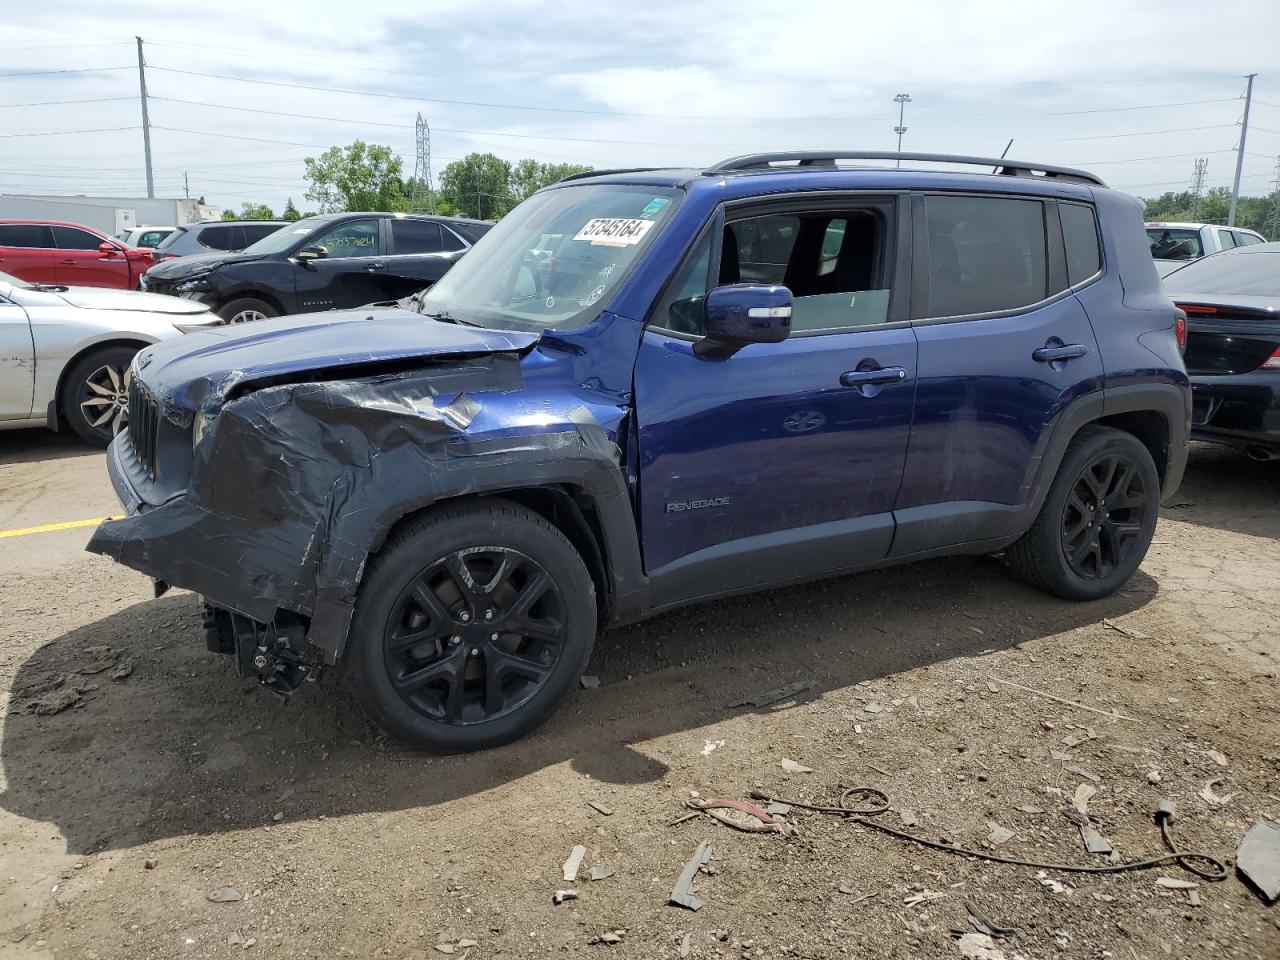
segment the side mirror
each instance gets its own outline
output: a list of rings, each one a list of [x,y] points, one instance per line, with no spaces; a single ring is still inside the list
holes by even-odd
[[[108,241],[104,241],[99,244],[98,251],[101,256],[114,256],[122,252],[120,247]]]
[[[294,259],[305,262],[327,257],[327,251],[323,246],[317,245],[311,245],[298,250],[294,255]]]
[[[714,288],[707,293],[704,302],[704,339],[695,344],[695,351],[699,356],[728,355],[750,343],[774,343],[784,341],[790,333],[793,298],[790,289],[780,285],[734,284]]]

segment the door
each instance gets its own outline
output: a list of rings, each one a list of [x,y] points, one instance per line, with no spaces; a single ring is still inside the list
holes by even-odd
[[[379,219],[369,218],[347,221],[330,228],[306,246],[323,248],[325,256],[309,261],[293,261],[296,289],[300,312],[352,308],[384,299],[382,287],[386,266],[383,256],[385,246]]]
[[[1063,204],[1066,213],[1060,221],[1058,204],[1037,199],[995,196],[931,195],[915,198],[913,300],[919,364],[915,411],[903,480],[895,511],[898,526],[893,557],[1016,533],[1050,434],[1059,414],[1075,399],[1102,390],[1104,372],[1090,321],[1069,286],[1097,278],[1100,261],[1092,209],[1087,204]],[[1091,244],[1091,249],[1073,244],[1069,280],[1062,227]]]
[[[384,283],[384,299],[397,299],[429,287],[437,281],[465,251],[466,245],[450,230],[433,221],[406,219],[390,219],[391,245],[390,255],[385,258],[386,268]]]
[[[880,560],[887,554],[893,535],[892,507],[901,478],[911,420],[917,349],[907,318],[907,263],[898,254],[911,223],[899,215],[897,197],[788,198],[729,211],[726,224],[710,226],[655,307],[642,340],[634,374],[639,446],[639,507],[644,557],[657,605],[833,572]],[[712,277],[716,285],[742,282],[744,259],[755,282],[788,284],[794,296],[792,333],[781,343],[748,345],[727,357],[698,357],[693,348],[701,333],[701,303]],[[785,237],[785,249],[757,257],[754,244],[760,236]]]
[[[31,416],[33,402],[35,365],[33,337],[28,318],[24,308],[0,298],[0,419],[25,419]]]
[[[31,283],[58,284],[57,261],[59,253],[54,243],[50,227],[43,224],[0,223],[0,271]]]
[[[128,260],[123,250],[113,246],[113,252],[106,254],[101,253],[99,247],[106,239],[81,229],[66,226],[54,225],[51,229],[55,243],[58,248],[58,282],[67,285],[105,287],[128,289],[132,287]]]

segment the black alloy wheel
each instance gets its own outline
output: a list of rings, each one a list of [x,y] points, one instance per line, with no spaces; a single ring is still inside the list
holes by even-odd
[[[1134,551],[1142,546],[1142,537],[1150,496],[1137,463],[1124,453],[1108,452],[1096,457],[1080,472],[1068,495],[1062,515],[1061,543],[1068,565],[1079,576],[1086,579],[1105,578],[1128,561]]]
[[[463,725],[492,721],[508,715],[528,702],[546,682],[560,659],[566,639],[565,604],[556,585],[543,566],[523,553],[509,547],[476,547],[458,550],[434,561],[405,586],[390,612],[383,634],[386,667],[394,689],[413,709],[434,720]]]

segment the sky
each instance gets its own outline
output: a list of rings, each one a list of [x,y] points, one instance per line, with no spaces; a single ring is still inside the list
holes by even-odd
[[[308,209],[302,158],[357,139],[390,145],[414,172],[416,114],[430,123],[433,173],[471,151],[606,167],[705,165],[741,153],[796,149],[895,150],[898,93],[908,93],[903,150],[997,156],[1012,138],[1011,158],[1086,167],[1129,193],[1150,197],[1189,186],[1196,157],[1208,158],[1208,187],[1231,184],[1247,73],[1257,73],[1240,192],[1256,196],[1272,190],[1280,145],[1280,4],[1273,0],[1077,0],[1070,4],[909,0],[871,5],[857,0],[611,4],[606,2],[509,0],[353,3],[190,2],[111,4],[67,0],[45,6],[13,6],[0,39],[0,192],[146,196],[135,34],[144,40],[156,196],[183,196],[185,172],[191,195],[235,210],[248,201]]]

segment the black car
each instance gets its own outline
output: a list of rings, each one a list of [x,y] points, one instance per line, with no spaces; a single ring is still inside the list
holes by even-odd
[[[1193,438],[1236,446],[1257,459],[1280,459],[1280,241],[1241,247],[1195,261],[1165,277],[1164,283],[1174,302],[1186,312],[1188,329],[1185,363],[1193,385]]]
[[[195,255],[157,264],[144,274],[141,284],[143,290],[197,299],[230,322],[246,322],[280,315],[356,307],[373,302],[405,297],[434,283],[488,230],[491,224],[467,219],[387,213],[345,213],[305,218],[262,239],[238,253]]]

